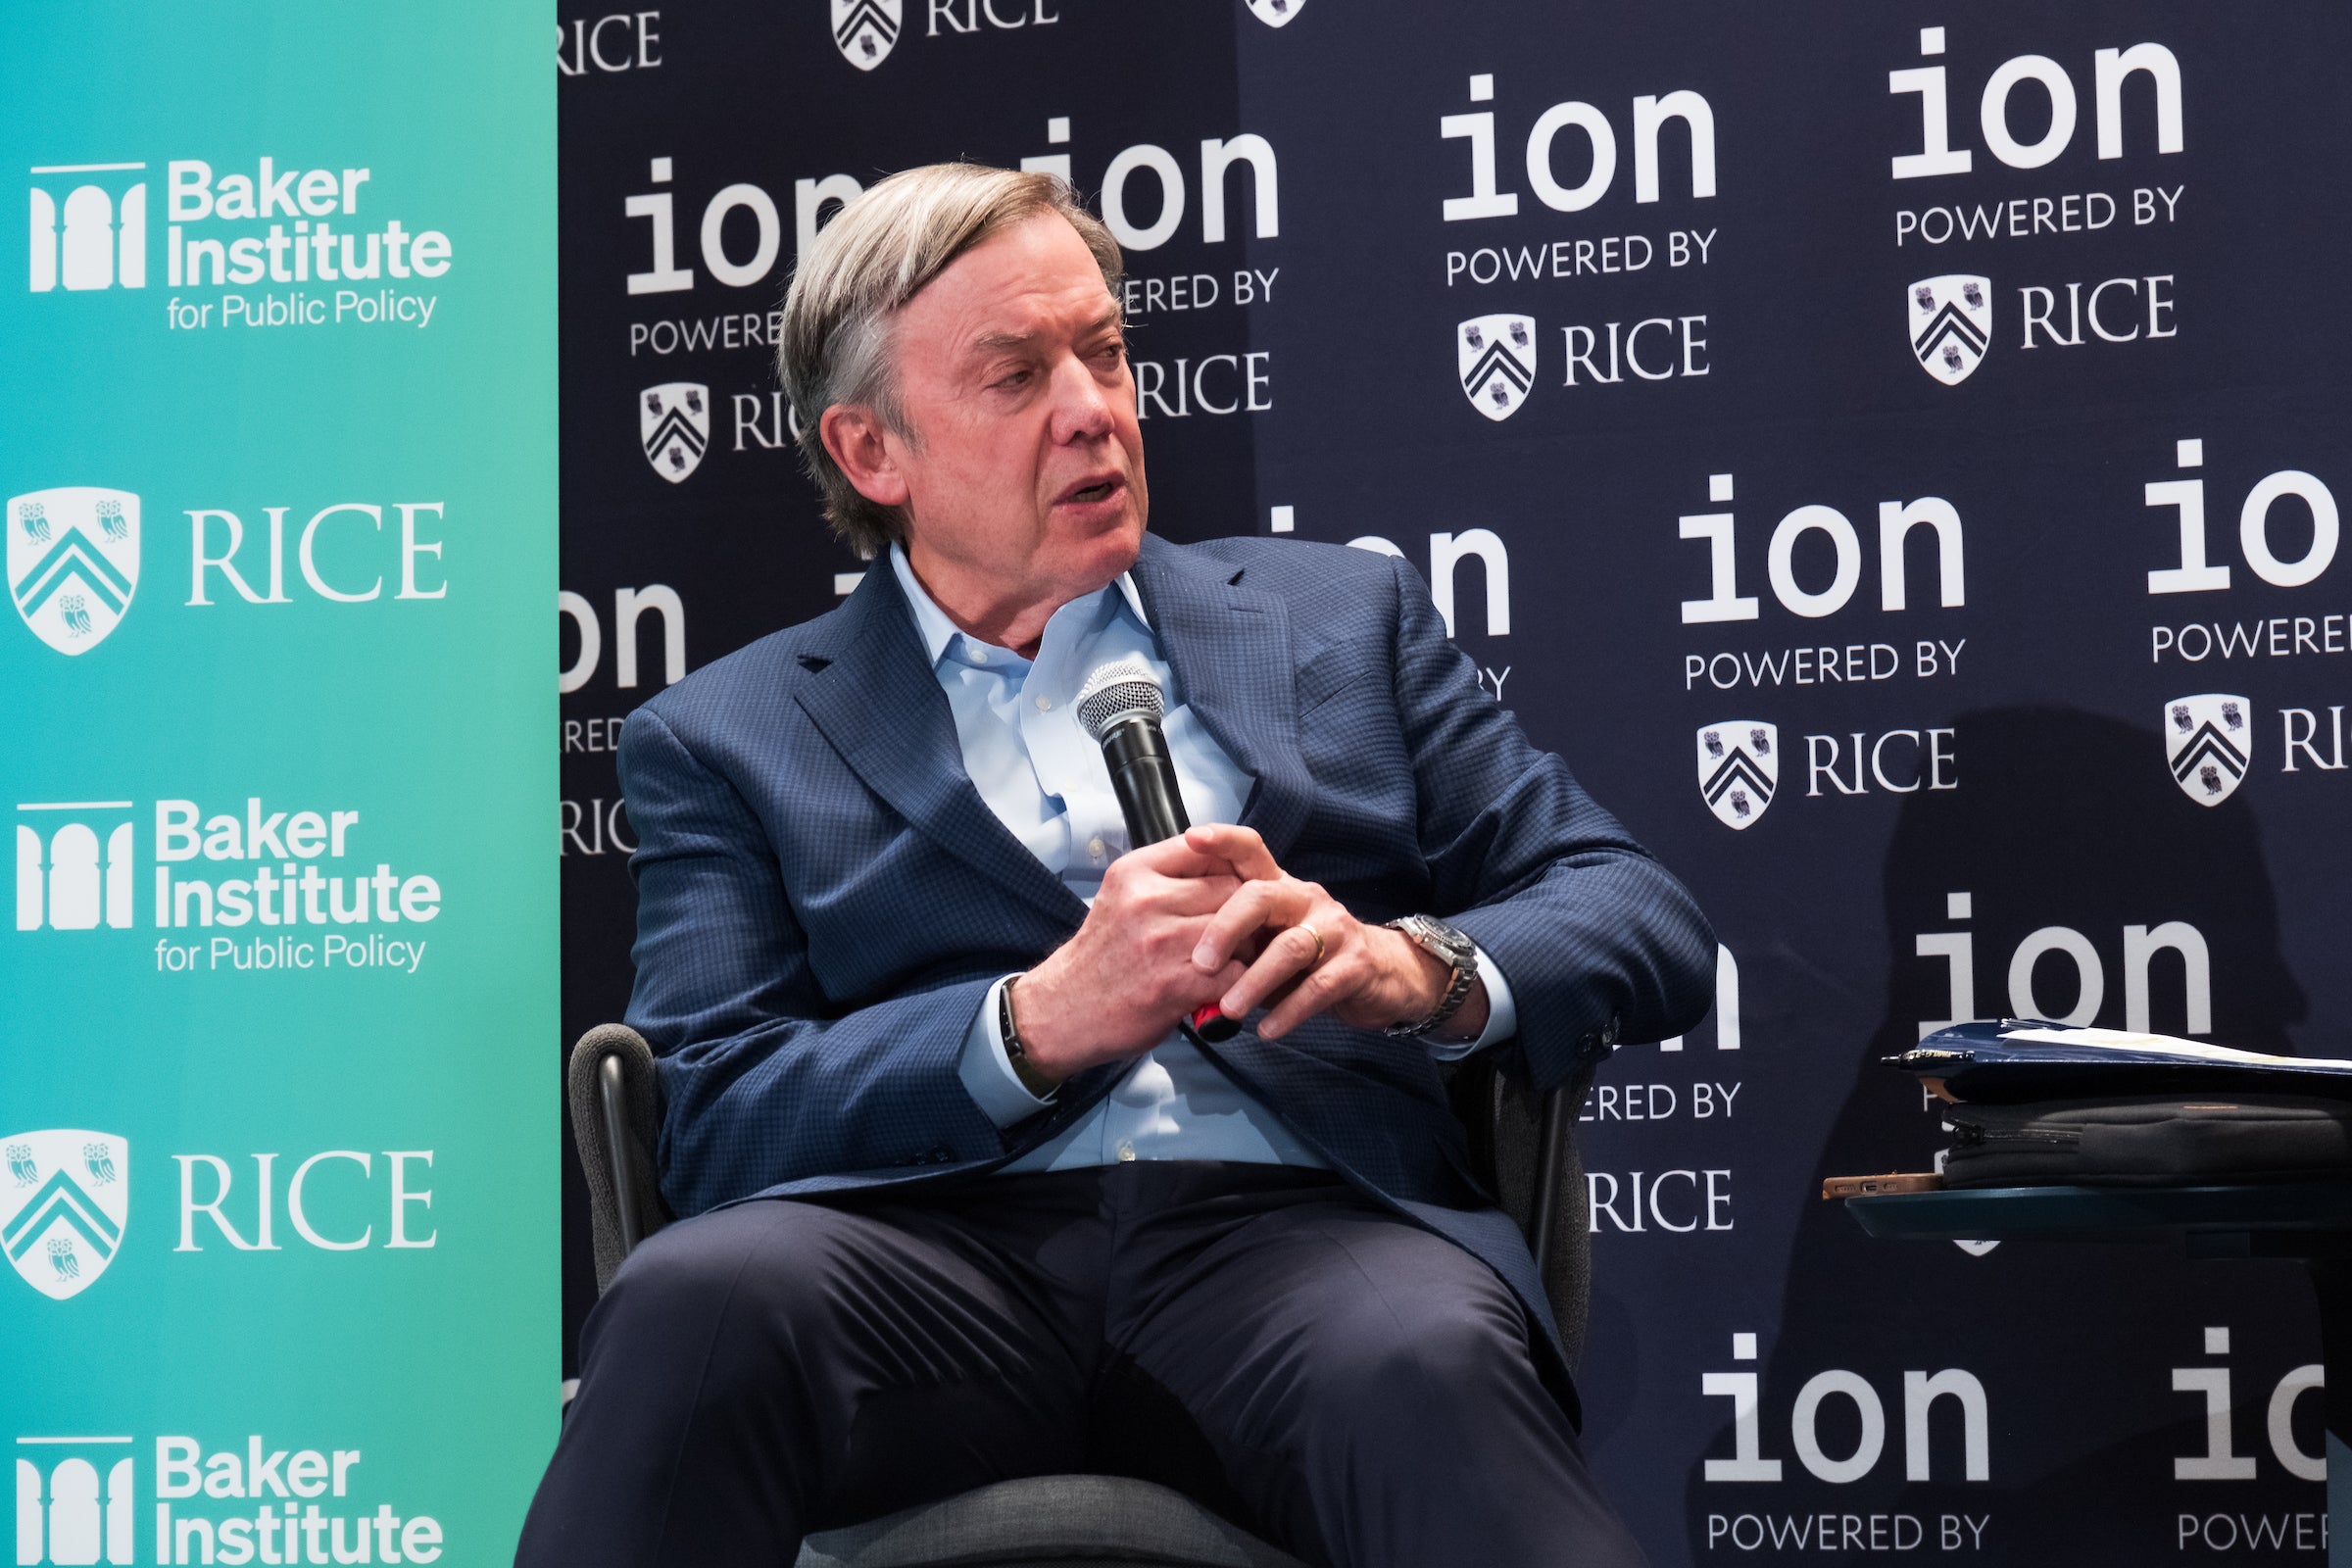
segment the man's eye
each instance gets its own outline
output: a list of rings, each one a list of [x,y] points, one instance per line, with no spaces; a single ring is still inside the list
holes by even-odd
[[[1008,390],[1017,390],[1028,383],[1031,372],[1025,369],[1013,371],[1003,377],[994,384],[999,388]]]

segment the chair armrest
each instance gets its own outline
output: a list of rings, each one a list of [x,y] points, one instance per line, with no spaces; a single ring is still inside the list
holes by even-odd
[[[589,1031],[574,1047],[567,1066],[567,1098],[572,1129],[590,1198],[592,1234],[599,1292],[605,1289],[630,1250],[670,1220],[660,1194],[655,1158],[660,1127],[659,1093],[651,1048],[632,1028],[607,1023]]]

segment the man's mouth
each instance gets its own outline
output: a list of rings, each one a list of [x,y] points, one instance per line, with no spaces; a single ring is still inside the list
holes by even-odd
[[[1114,475],[1082,485],[1064,493],[1061,499],[1064,503],[1090,505],[1104,501],[1116,494],[1123,481]]]

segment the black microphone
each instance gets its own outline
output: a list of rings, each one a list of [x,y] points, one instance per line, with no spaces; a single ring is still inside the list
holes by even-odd
[[[1080,689],[1076,710],[1081,725],[1101,745],[1133,848],[1180,836],[1190,826],[1162,725],[1164,694],[1150,668],[1132,658],[1096,668]],[[1211,1045],[1234,1037],[1240,1027],[1211,1003],[1195,1011],[1190,1020],[1192,1029]]]

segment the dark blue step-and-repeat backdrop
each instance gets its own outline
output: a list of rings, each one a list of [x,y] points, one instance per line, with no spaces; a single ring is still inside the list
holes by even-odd
[[[1942,1136],[1915,1086],[1875,1062],[1944,1019],[2028,1013],[2305,1054],[2347,1054],[2352,562],[2337,565],[2348,384],[2341,160],[2352,147],[2352,14],[2331,6],[1493,3],[1473,8],[1337,0],[804,0],[566,15],[559,31],[563,147],[564,1021],[571,1033],[623,1011],[633,911],[612,746],[629,708],[705,662],[833,605],[859,564],[829,539],[795,461],[771,350],[793,259],[840,201],[893,169],[955,157],[1065,171],[1126,244],[1136,367],[1160,533],[1180,539],[1268,531],[1401,554],[1423,572],[1489,687],[1694,889],[1724,939],[1717,1013],[1688,1039],[1623,1047],[1584,1113],[1597,1279],[1585,1381],[1593,1457],[1659,1564],[1812,1561],[1827,1554],[2013,1563],[2313,1559],[2323,1548],[2318,1331],[2295,1264],[2188,1261],[2169,1248],[1873,1243],[1817,1194],[1824,1175],[1931,1167]],[[573,1330],[593,1295],[574,1171],[566,1303]]]

